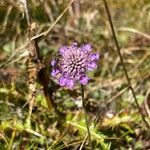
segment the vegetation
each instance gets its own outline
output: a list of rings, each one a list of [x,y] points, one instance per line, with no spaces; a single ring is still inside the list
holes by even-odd
[[[150,58],[149,60],[150,52],[150,4],[149,0],[107,0],[120,49],[129,78],[137,99],[139,106],[138,108],[127,81],[120,58],[117,52],[116,46],[104,5],[103,0],[71,0],[30,0],[26,8],[25,0],[1,0],[0,3],[0,150],[35,150],[86,150],[91,149],[87,132],[87,124],[84,117],[87,115],[88,122],[92,141],[93,150],[137,150],[150,149],[150,79]],[[85,112],[82,106],[82,91],[79,83],[71,90],[67,88],[60,87],[55,80],[50,74],[52,70],[51,61],[56,55],[57,50],[62,46],[71,44],[74,42],[81,44],[86,43],[90,43],[94,51],[100,54],[100,58],[98,68],[88,74],[92,78],[84,88]]]

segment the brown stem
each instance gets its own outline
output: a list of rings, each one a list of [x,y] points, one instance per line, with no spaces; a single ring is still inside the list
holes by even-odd
[[[136,97],[136,95],[130,81],[129,74],[128,76],[127,70],[125,66],[125,65],[122,54],[121,53],[117,38],[114,28],[114,27],[111,16],[107,2],[107,0],[103,0],[105,8],[108,18],[108,19],[110,26],[113,36],[115,42],[118,55],[119,55],[120,61],[124,71],[126,79],[128,83],[128,85],[131,91],[136,104],[139,111],[141,115],[143,121],[149,129],[150,127],[150,126],[148,122],[146,120],[143,114],[142,113],[140,106]]]
[[[34,49],[33,50],[35,51],[31,51],[31,49],[29,49],[29,53],[31,53],[31,62],[32,60],[35,65],[35,68],[37,68],[36,77],[35,77],[37,81],[37,76],[40,81],[40,83],[43,88],[44,93],[47,103],[49,110],[53,111],[52,110],[56,108],[54,101],[52,97],[53,95],[53,90],[50,89],[48,85],[50,80],[49,75],[48,76],[46,68],[43,68],[42,59],[42,57],[40,55],[40,50],[38,44],[38,40],[39,40],[38,38],[31,41],[29,45],[33,44]],[[26,5],[25,6],[25,11],[28,25],[29,29],[29,32],[28,37],[30,41],[31,36],[34,36],[31,34],[36,34],[36,32],[37,24],[35,22],[31,23],[31,20],[29,16],[29,10],[28,3],[29,5],[29,0],[24,0]],[[31,103],[31,105],[34,105],[32,103]],[[32,109],[33,106],[32,106],[31,106]]]

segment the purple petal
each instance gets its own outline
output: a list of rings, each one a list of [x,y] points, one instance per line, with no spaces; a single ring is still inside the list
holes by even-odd
[[[90,60],[92,61],[94,61],[97,60],[95,61],[99,60],[99,54],[97,53],[92,54],[90,56]]]
[[[56,62],[54,59],[51,61],[51,65],[54,66]]]
[[[59,84],[60,86],[64,86],[66,83],[66,78],[62,77],[59,79]]]
[[[72,89],[74,85],[74,81],[73,80],[62,76],[59,80],[59,85],[61,86],[65,86],[71,89]]]
[[[75,46],[76,48],[77,44],[75,41],[73,44],[72,42],[72,46]]]
[[[60,70],[55,69],[53,70],[52,70],[51,74],[54,78],[55,77],[58,75],[59,71]]]
[[[73,43],[71,44],[73,45],[69,46],[69,50],[72,51],[73,51],[78,48],[77,45],[77,43]]]
[[[67,47],[65,46],[63,46],[59,48],[59,52],[62,54],[63,54],[67,51]]]
[[[90,78],[88,76],[84,75],[83,74],[80,78],[80,80],[79,80],[81,84],[86,85],[88,82]]]
[[[74,85],[74,81],[72,80],[70,80],[68,81],[66,86],[71,89],[72,89]]]
[[[85,51],[90,52],[92,49],[90,44],[87,44],[82,46],[82,50]]]
[[[93,71],[92,70],[97,68],[97,64],[95,62],[91,62],[87,64],[87,68],[89,71]]]

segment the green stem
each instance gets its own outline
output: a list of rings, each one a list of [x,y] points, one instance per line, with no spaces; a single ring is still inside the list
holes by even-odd
[[[91,150],[93,150],[93,147],[91,137],[89,126],[88,119],[85,107],[85,103],[84,94],[84,88],[82,84],[81,83],[81,88],[82,102],[82,106],[84,111],[85,117],[86,125],[88,136],[89,143],[91,148]]]

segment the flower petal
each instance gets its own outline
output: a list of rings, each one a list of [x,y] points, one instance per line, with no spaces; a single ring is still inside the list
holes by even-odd
[[[82,46],[82,50],[85,51],[90,52],[92,49],[90,44],[86,44]]]
[[[70,79],[69,81],[68,79],[66,86],[70,89],[72,89],[74,86],[74,81]]]
[[[72,89],[74,85],[74,81],[72,79],[68,78],[62,76],[59,80],[59,85],[62,86],[68,87],[68,88]]]
[[[55,69],[53,70],[52,70],[51,74],[54,78],[55,77],[58,75],[59,71],[60,70]]]
[[[90,78],[89,77],[85,75],[81,75],[80,80],[79,80],[81,84],[86,85],[88,82]]]
[[[62,54],[64,54],[67,50],[67,46],[63,46],[59,48],[59,52]]]
[[[51,61],[51,66],[52,64],[53,68],[56,62],[54,59]]]
[[[91,61],[95,61],[99,60],[99,56],[100,57],[98,53],[94,53],[95,54],[91,54],[89,57]]]
[[[59,79],[59,84],[60,86],[64,86],[66,83],[66,78],[62,77]]]
[[[72,43],[72,47],[73,46],[77,47],[77,42],[73,42],[75,43]]]
[[[90,62],[87,64],[87,68],[89,71],[93,71],[92,70],[97,68],[97,64],[93,61],[94,62]]]

